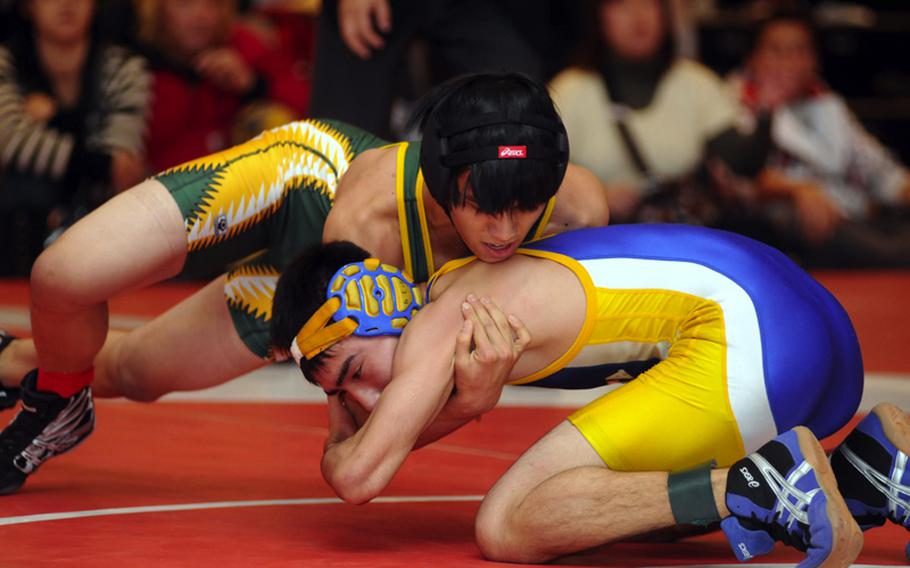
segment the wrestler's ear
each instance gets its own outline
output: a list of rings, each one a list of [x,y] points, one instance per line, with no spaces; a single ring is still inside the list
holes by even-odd
[[[368,252],[355,244],[347,241],[337,241],[328,243],[318,243],[308,248],[284,270],[277,282],[272,304],[272,317],[270,325],[270,343],[277,353],[289,353],[292,342],[304,324],[326,302],[326,294],[330,278],[345,264],[362,261],[370,256]],[[311,361],[301,365],[301,368],[308,377],[320,366]]]

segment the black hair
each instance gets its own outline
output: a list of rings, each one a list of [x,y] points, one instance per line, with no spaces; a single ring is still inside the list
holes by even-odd
[[[331,277],[343,266],[350,263],[362,261],[370,256],[368,252],[355,244],[347,241],[336,241],[328,243],[315,245],[306,250],[285,269],[277,283],[273,300],[270,330],[272,349],[281,353],[288,353],[292,342],[302,327],[326,300],[326,293]],[[308,381],[316,383],[311,377],[324,365],[327,358],[331,357],[331,348],[310,359],[302,359],[300,367]]]
[[[421,100],[409,122],[409,129],[417,128],[423,133],[430,120],[443,120],[462,123],[479,115],[494,113],[507,113],[514,116],[532,114],[558,126],[562,133],[517,122],[490,124],[452,135],[447,142],[449,151],[453,152],[487,146],[507,146],[520,145],[555,148],[565,144],[564,126],[545,87],[527,76],[517,73],[482,73],[458,77],[439,86]],[[469,173],[468,182],[479,210],[488,214],[498,214],[510,209],[533,210],[544,204],[556,194],[565,172],[566,162],[534,159],[498,159],[476,162],[467,167]],[[448,212],[454,207],[465,205],[466,193],[459,191],[455,175],[450,175],[444,184],[427,183],[430,194]],[[421,164],[426,178],[428,168],[434,167],[421,151]]]
[[[603,35],[601,28],[601,21],[600,12],[602,5],[613,0],[584,0],[584,12],[582,38],[572,59],[573,65],[602,74],[608,60],[612,55],[612,50]],[[655,60],[659,62],[661,69],[665,71],[670,68],[677,57],[676,39],[674,33],[673,10],[668,0],[660,0],[662,10],[665,33],[662,41],[655,56]]]
[[[130,5],[129,1],[125,3],[115,0],[94,0],[93,14],[87,32],[88,43],[111,43],[121,38],[121,36],[112,36],[110,32],[114,31],[114,27],[109,20],[108,13],[117,8],[122,4]],[[29,0],[15,0],[8,14],[2,14],[9,19],[8,28],[10,34],[9,38],[34,44],[36,34],[33,23],[27,13],[27,4]],[[121,10],[125,15],[126,11]]]
[[[818,27],[810,10],[796,6],[798,7],[783,8],[776,10],[766,17],[758,21],[754,27],[750,44],[749,54],[754,54],[766,30],[775,24],[782,23],[791,23],[799,25],[804,28],[808,35],[814,50],[817,51],[819,43],[818,38]]]

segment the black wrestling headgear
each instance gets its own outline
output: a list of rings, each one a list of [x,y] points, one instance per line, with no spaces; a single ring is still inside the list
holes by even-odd
[[[521,112],[509,108],[502,111],[481,113],[450,119],[442,108],[450,97],[450,93],[437,102],[424,118],[420,163],[425,181],[432,195],[441,203],[446,203],[445,196],[454,182],[456,176],[467,167],[486,161],[523,159],[547,161],[556,164],[555,186],[545,193],[553,196],[561,183],[568,164],[569,146],[565,128],[554,109],[551,118],[540,113],[527,111]],[[452,145],[452,140],[466,133],[500,125],[497,135],[482,136],[480,146],[466,147],[464,143]],[[538,98],[542,97],[552,109],[552,104],[543,87],[534,85],[541,93]],[[530,84],[532,80],[514,75],[505,75],[510,79]],[[550,143],[541,143],[541,134],[549,134]],[[528,131],[534,129],[540,131],[529,141]],[[502,81],[504,76],[490,75],[494,80]]]

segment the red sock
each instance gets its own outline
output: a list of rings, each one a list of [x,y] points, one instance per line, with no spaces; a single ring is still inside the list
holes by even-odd
[[[66,398],[71,397],[85,387],[92,383],[94,376],[94,368],[92,367],[84,371],[72,373],[47,371],[39,368],[37,382],[37,390],[42,391],[55,393]]]

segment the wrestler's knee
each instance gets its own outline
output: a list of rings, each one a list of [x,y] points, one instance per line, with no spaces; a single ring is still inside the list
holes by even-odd
[[[40,254],[33,265],[30,275],[30,294],[32,303],[42,307],[65,303],[71,298],[74,300],[78,298],[78,288],[80,284],[75,270],[72,270],[72,258],[67,255],[66,251],[56,246],[52,246]]]
[[[137,373],[132,370],[128,370],[119,372],[112,376],[111,387],[112,396],[121,396],[136,402],[155,402],[167,392],[163,389],[157,388],[147,380],[143,380],[141,373]]]
[[[30,300],[33,306],[65,312],[68,308],[85,306],[95,304],[106,299],[105,291],[109,285],[110,278],[114,278],[118,271],[109,268],[104,264],[104,260],[92,257],[79,239],[69,239],[61,238],[40,254],[33,265],[30,276]]]
[[[475,539],[483,557],[490,561],[521,563],[534,563],[546,560],[535,553],[532,543],[527,541],[514,514],[514,508],[495,500],[491,501],[485,499],[478,512],[475,522]]]
[[[99,396],[108,397],[123,397],[138,402],[154,402],[170,390],[162,387],[154,370],[154,365],[149,365],[146,359],[129,340],[125,339],[108,349],[96,361],[96,384],[94,388]]]

